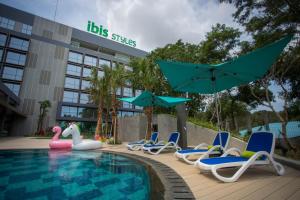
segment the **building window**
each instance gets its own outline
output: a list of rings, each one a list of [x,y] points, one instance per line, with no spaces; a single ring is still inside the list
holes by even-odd
[[[139,96],[142,92],[142,90],[135,90],[135,96]]]
[[[98,76],[99,78],[103,78],[104,76],[104,71],[98,71]]]
[[[77,107],[66,106],[62,106],[61,115],[61,117],[78,117],[78,115],[77,111],[78,111]]]
[[[91,75],[91,69],[89,68],[85,68],[84,66],[83,71],[83,77],[90,77]]]
[[[126,80],[125,83],[127,86],[131,86],[131,81],[130,80]]]
[[[116,62],[112,62],[112,69],[116,68]]]
[[[22,28],[21,32],[28,35],[31,35],[32,31],[32,26],[27,24],[22,24]]]
[[[142,110],[144,108],[140,106],[135,106],[135,109],[140,110]]]
[[[81,85],[81,89],[84,90],[91,88],[90,87],[90,82],[85,80],[82,80]]]
[[[10,83],[4,83],[14,94],[18,96],[19,94],[20,88],[20,84]]]
[[[122,114],[123,117],[129,116],[133,116],[133,112],[129,112],[123,111]]]
[[[1,48],[0,51],[0,63],[2,60],[3,50]]]
[[[23,70],[21,69],[9,67],[5,66],[4,68],[2,77],[5,79],[14,80],[21,81],[22,79],[23,74]]]
[[[78,110],[78,117],[81,118],[88,118],[92,119],[96,117],[96,109],[85,108],[79,107]]]
[[[133,72],[131,71],[133,71],[132,67],[125,65],[124,69],[125,67],[125,70]]]
[[[81,67],[79,66],[74,65],[70,64],[68,64],[67,67],[67,74],[69,75],[80,76],[81,74]]]
[[[15,64],[24,66],[25,64],[26,59],[26,55],[22,54],[9,51],[8,51],[6,59],[7,64],[8,63]]]
[[[123,96],[132,97],[133,95],[132,88],[130,88],[124,87],[123,90]]]
[[[65,102],[78,103],[78,98],[79,94],[77,92],[65,91],[64,90],[63,102]]]
[[[6,28],[12,30],[13,30],[15,25],[15,21],[4,17],[0,17],[0,27]]]
[[[5,46],[7,36],[4,34],[0,34],[0,46]]]
[[[97,58],[89,56],[85,56],[84,60],[84,64],[86,65],[95,66],[97,65]]]
[[[71,41],[71,46],[75,48],[80,48],[80,42],[75,41]]]
[[[68,88],[75,89],[79,89],[79,79],[72,78],[66,77],[65,80],[65,87]]]
[[[27,51],[29,46],[29,41],[27,40],[20,39],[15,37],[11,37],[9,45],[10,49],[11,48],[22,50]]]
[[[122,112],[120,111],[118,111],[117,116],[120,117],[122,116]]]
[[[132,108],[132,104],[131,104],[127,102],[123,102],[123,108]]]
[[[111,62],[108,60],[103,59],[99,59],[99,65],[100,67],[104,67],[105,66],[110,67]]]
[[[116,95],[121,96],[121,88],[117,88]]]
[[[82,60],[83,58],[82,54],[77,53],[73,52],[69,52],[69,56],[68,59],[69,61],[82,64]]]
[[[122,54],[120,54],[116,53],[115,58],[116,58],[123,61],[124,62],[129,62],[130,61],[130,57],[126,55]]]
[[[82,104],[86,104],[90,102],[89,99],[89,94],[85,93],[81,93],[80,96],[80,103]]]

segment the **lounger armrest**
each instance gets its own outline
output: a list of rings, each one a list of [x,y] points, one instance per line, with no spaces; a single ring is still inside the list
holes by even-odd
[[[223,149],[221,145],[216,145],[212,147],[206,152],[201,156],[200,155],[200,159],[199,157],[196,162],[200,161],[201,159],[208,158],[210,154],[214,151],[221,149],[219,148]]]
[[[242,153],[240,149],[234,147],[232,148],[231,148],[225,151],[223,155],[220,157],[225,157],[231,153],[234,152],[238,153],[238,155],[242,155],[240,154]]]
[[[141,143],[147,141],[145,139],[141,139],[141,140],[134,142],[137,143]]]
[[[204,143],[202,143],[198,145],[193,149],[200,149],[205,147],[206,149],[208,146],[208,144]]]
[[[178,145],[177,143],[173,142],[168,142],[166,146],[168,145],[169,147],[171,145],[175,147],[176,149],[176,151],[182,150],[183,149],[179,146]]]
[[[159,144],[157,145],[161,144],[165,144],[165,141],[161,140],[162,141],[159,141],[155,144]]]
[[[156,143],[151,140],[145,140],[145,143],[143,144],[154,144]]]
[[[253,162],[257,160],[261,160],[259,159],[263,156],[266,156],[270,161],[274,159],[272,157],[268,152],[264,151],[259,151],[257,152],[249,158],[248,162]]]

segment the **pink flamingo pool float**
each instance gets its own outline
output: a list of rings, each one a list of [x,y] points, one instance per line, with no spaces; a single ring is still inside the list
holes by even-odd
[[[70,141],[59,140],[59,137],[62,131],[60,127],[58,126],[54,126],[52,130],[55,134],[49,144],[50,149],[71,149],[72,147],[72,142]]]

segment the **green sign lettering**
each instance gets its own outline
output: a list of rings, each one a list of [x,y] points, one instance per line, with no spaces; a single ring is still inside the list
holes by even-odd
[[[87,31],[91,33],[96,34],[103,37],[108,38],[109,34],[109,33],[108,29],[104,28],[102,25],[98,25],[91,21],[88,21],[87,27]],[[132,47],[136,47],[136,41],[127,38],[114,33],[111,35],[111,39],[115,41]]]

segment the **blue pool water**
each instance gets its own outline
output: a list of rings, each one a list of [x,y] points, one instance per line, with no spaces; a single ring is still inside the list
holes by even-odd
[[[299,137],[300,135],[300,121],[289,121],[287,125],[287,136],[288,138],[292,138]],[[270,131],[274,133],[277,139],[278,138],[282,138],[281,129],[281,123],[270,123],[269,126]],[[252,127],[252,132],[259,131],[266,131],[266,127],[264,126],[258,126],[253,128]],[[243,136],[247,133],[247,130],[242,130],[241,132],[240,130],[240,135]]]
[[[0,199],[37,199],[41,200],[46,199],[99,199],[103,200],[118,199],[148,199],[150,194],[150,179],[146,166],[135,160],[119,155],[109,153],[93,152],[60,151],[36,150],[11,150],[9,151],[0,151]]]

